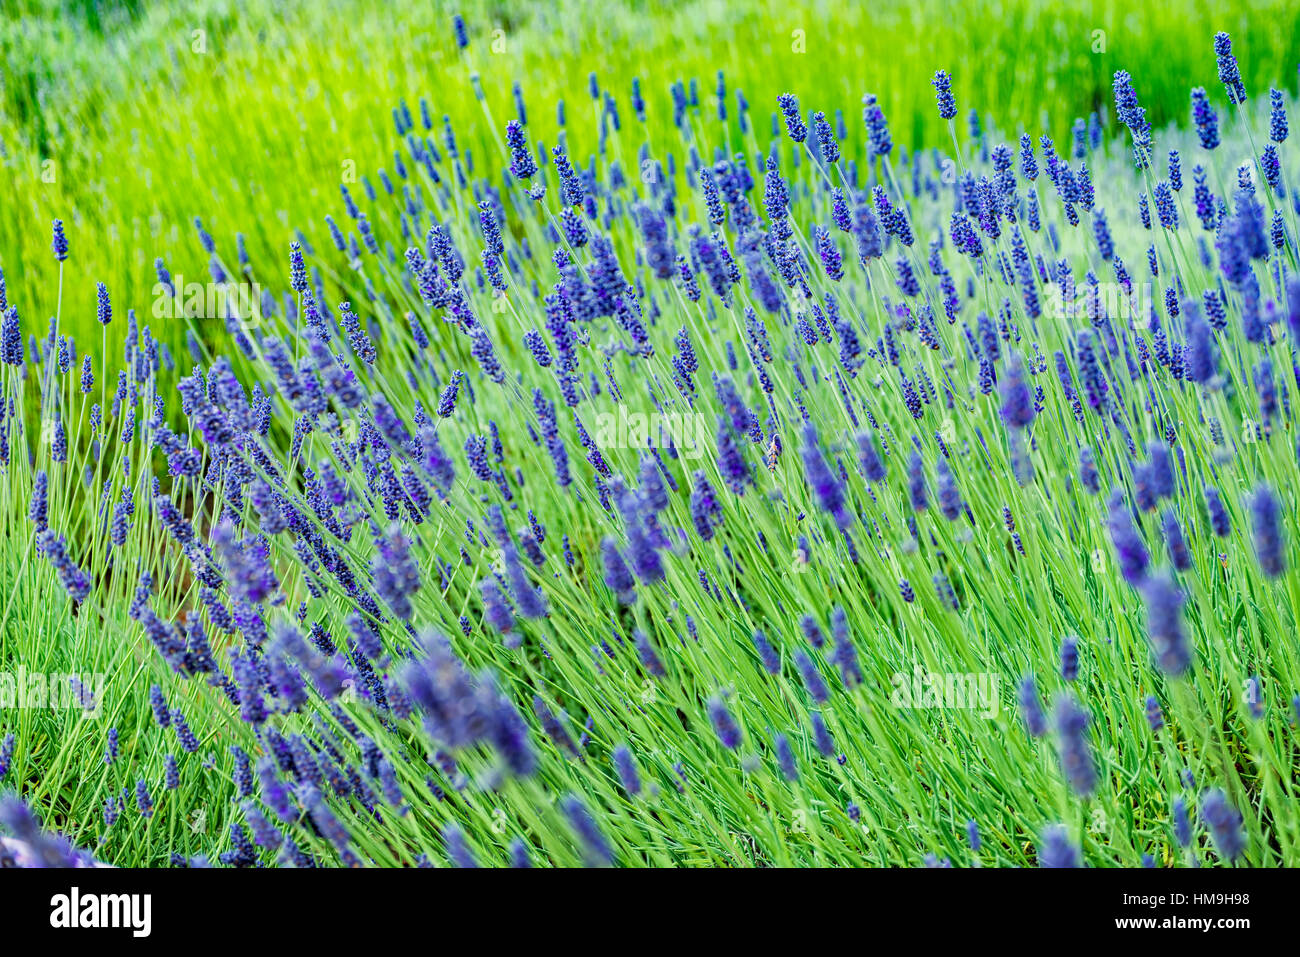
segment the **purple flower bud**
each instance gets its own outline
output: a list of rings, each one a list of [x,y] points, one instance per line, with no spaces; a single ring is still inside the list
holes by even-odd
[[[1229,801],[1225,793],[1217,788],[1204,793],[1201,797],[1201,815],[1221,856],[1231,861],[1241,856],[1246,846],[1246,838],[1242,828],[1243,816]]]
[[[938,69],[931,83],[935,88],[939,114],[942,120],[951,120],[956,117],[957,111],[954,98],[951,89],[951,75],[946,71]]]
[[[1041,868],[1076,868],[1080,866],[1079,850],[1071,843],[1067,829],[1062,825],[1054,825],[1046,828],[1038,848],[1038,863]]]
[[[1047,733],[1047,721],[1040,704],[1035,683],[1032,676],[1027,676],[1021,681],[1018,691],[1018,696],[1022,717],[1026,725],[1027,730],[1031,737],[1040,737]]]
[[[1157,664],[1169,675],[1178,676],[1184,673],[1191,664],[1192,650],[1189,642],[1183,631],[1181,610],[1184,599],[1183,595],[1167,574],[1157,574],[1147,579],[1141,586],[1147,610],[1148,635]]]
[[[1073,695],[1063,695],[1058,703],[1056,713],[1056,726],[1060,761],[1064,775],[1072,790],[1078,797],[1089,797],[1097,786],[1097,771],[1087,739],[1088,714],[1082,710]]]
[[[574,794],[568,794],[561,803],[561,807],[571,827],[579,839],[582,847],[584,862],[588,867],[612,866],[614,862],[614,854],[588,808]]]
[[[630,797],[634,797],[641,792],[641,783],[636,763],[629,749],[624,745],[619,745],[614,750],[612,754],[614,765],[624,789]]]
[[[721,699],[715,697],[708,700],[707,706],[710,720],[719,739],[723,746],[731,750],[737,749],[741,742],[741,733],[730,713]]]
[[[1126,582],[1136,588],[1145,579],[1149,556],[1140,534],[1133,524],[1132,515],[1118,489],[1111,497],[1109,510],[1108,525],[1120,572]]]
[[[1266,576],[1275,578],[1281,575],[1285,569],[1285,546],[1281,527],[1278,501],[1269,485],[1262,485],[1257,488],[1249,503],[1253,526],[1255,550],[1261,569]]]
[[[1060,650],[1060,669],[1063,679],[1069,682],[1077,681],[1079,668],[1078,639],[1074,636],[1066,636],[1062,642]]]

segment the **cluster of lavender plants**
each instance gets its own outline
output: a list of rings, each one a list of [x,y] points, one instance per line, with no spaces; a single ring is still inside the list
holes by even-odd
[[[483,101],[498,155],[474,155],[428,101],[395,107],[392,164],[341,191],[341,207],[288,245],[286,265],[264,270],[195,224],[214,283],[255,280],[267,290],[254,315],[189,322],[186,353],[97,288],[97,316],[125,351],[82,355],[54,321],[42,335],[0,294],[7,411],[0,419],[6,480],[26,487],[34,573],[53,575],[79,619],[128,605],[135,630],[99,636],[128,654],[143,639],[150,648],[139,692],[154,718],[132,731],[143,777],[106,797],[102,822],[79,822],[83,837],[158,813],[206,748],[221,753],[240,814],[202,856],[175,854],[175,863],[372,865],[790,863],[1174,863],[1200,860],[1300,861],[1295,798],[1300,659],[1296,649],[1294,339],[1300,332],[1295,152],[1288,149],[1288,94],[1245,90],[1226,34],[1213,44],[1222,92],[1192,91],[1188,130],[1153,131],[1140,104],[1141,77],[1115,74],[1114,128],[1099,113],[1076,122],[1067,144],[1025,134],[1009,142],[960,99],[960,76],[932,79],[952,143],[911,152],[896,143],[878,97],[863,97],[860,120],[785,93],[763,118],[719,75],[713,101],[692,82],[670,86],[673,140],[641,135],[650,104],[589,81],[599,143],[570,143],[561,102],[548,144],[516,85],[513,119],[498,125]],[[895,677],[914,670],[1001,676],[1001,713],[890,708]],[[4,821],[45,858],[76,855],[11,804]],[[62,223],[54,223],[53,255],[76,258]],[[1077,830],[1076,806],[1102,813],[1101,829]],[[115,729],[103,744],[105,764],[125,762]]]

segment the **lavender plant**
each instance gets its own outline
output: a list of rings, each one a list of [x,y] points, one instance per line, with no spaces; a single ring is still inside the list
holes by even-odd
[[[588,88],[600,134],[590,143],[528,114],[521,86],[505,123],[479,98],[496,153],[474,156],[428,105],[392,109],[392,164],[342,191],[272,263],[194,223],[216,287],[254,281],[266,294],[212,322],[195,317],[161,259],[154,270],[187,331],[183,354],[103,283],[96,288],[99,351],[27,315],[21,287],[0,295],[5,547],[19,557],[0,632],[36,621],[60,637],[14,665],[78,675],[74,714],[5,710],[0,782],[22,795],[0,818],[32,855],[71,862],[312,866],[1038,864],[1044,866],[1300,862],[1295,770],[1300,604],[1294,553],[1298,457],[1291,404],[1300,320],[1295,153],[1285,137],[1292,96],[1250,97],[1226,34],[1209,43],[1228,104],[1208,78],[1191,95],[1186,128],[1152,129],[1139,75],[1115,74],[1115,126],[1094,115],[1067,149],[1025,133],[1014,146],[978,115],[961,128],[962,76],[939,70],[932,82],[952,143],[908,150],[874,94],[856,111],[786,92],[760,117],[743,97],[706,110],[693,86]],[[55,221],[50,248],[59,273],[93,237]],[[84,674],[112,675],[113,695],[86,694]],[[461,21],[455,45],[473,56]]]

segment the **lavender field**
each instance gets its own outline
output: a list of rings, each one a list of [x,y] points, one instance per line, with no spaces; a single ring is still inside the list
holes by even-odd
[[[408,87],[393,63],[366,82],[363,58],[246,101],[216,95],[230,79],[158,58],[173,95],[211,111],[163,135],[111,103],[95,118],[5,87],[4,157],[14,178],[0,239],[0,862],[22,866],[213,867],[1267,867],[1300,865],[1300,445],[1292,392],[1300,383],[1300,156],[1294,144],[1300,45],[1282,7],[1163,26],[1109,47],[1081,15],[1040,102],[979,71],[952,34],[900,49],[885,90],[824,69],[738,65],[727,42],[691,46],[694,74],[667,73],[639,51],[597,70],[592,47],[547,48],[546,22],[442,9],[412,44],[438,51],[439,84]],[[523,38],[566,70],[515,74],[493,46]],[[767,9],[736,34],[772,23],[770,45],[796,53],[805,29]],[[80,153],[85,176],[46,156],[111,133],[129,154]],[[42,65],[40,29],[12,22],[5,55]],[[216,13],[176,42],[221,45]],[[166,14],[138,12],[137,31],[172,29]],[[649,36],[669,15],[628,8]],[[279,97],[301,98],[301,114],[272,110]],[[264,8],[242,12],[246,40]]]

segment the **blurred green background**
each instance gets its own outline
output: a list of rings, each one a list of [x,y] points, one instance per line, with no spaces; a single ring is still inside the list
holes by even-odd
[[[436,118],[449,113],[463,142],[483,156],[513,112],[512,83],[522,83],[534,137],[555,142],[555,99],[567,100],[571,149],[582,160],[595,148],[594,111],[585,88],[590,70],[619,98],[625,123],[634,122],[626,102],[634,75],[650,105],[649,138],[670,121],[668,84],[697,76],[703,109],[711,113],[717,70],[725,70],[732,115],[737,87],[750,102],[763,141],[776,93],[797,91],[806,109],[843,110],[852,135],[859,133],[861,95],[877,93],[901,145],[947,143],[935,111],[929,77],[940,67],[951,70],[962,116],[973,106],[1009,134],[1024,128],[1066,137],[1072,119],[1109,104],[1111,74],[1127,68],[1155,125],[1186,118],[1189,87],[1204,84],[1221,101],[1210,37],[1218,29],[1231,31],[1248,87],[1258,97],[1272,83],[1295,88],[1300,50],[1300,4],[1286,1],[1152,5],[1103,1],[1068,5],[1030,0],[967,4],[922,0],[900,3],[697,2],[667,5],[619,0],[546,4],[502,0],[460,7],[434,3],[378,3],[355,1],[190,0],[184,1],[6,0],[0,31],[0,152],[7,187],[0,194],[0,265],[29,328],[40,327],[56,306],[58,287],[49,245],[49,220],[64,218],[73,250],[65,274],[64,328],[84,336],[94,323],[94,280],[107,282],[117,307],[148,314],[155,256],[163,256],[172,271],[206,282],[206,263],[191,224],[199,215],[232,263],[234,232],[244,232],[255,263],[283,256],[296,227],[318,244],[328,241],[321,217],[339,207],[337,184],[347,160],[362,174],[390,164],[395,143],[390,109],[403,96],[414,110],[425,95]],[[454,44],[450,19],[458,9],[467,19],[472,43],[463,54]],[[475,103],[467,77],[480,72],[486,103]]]

